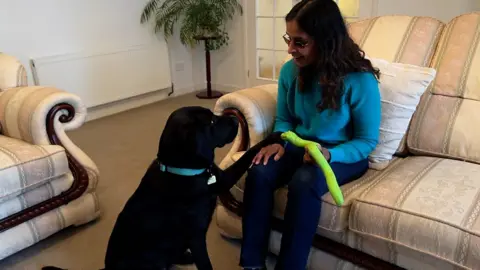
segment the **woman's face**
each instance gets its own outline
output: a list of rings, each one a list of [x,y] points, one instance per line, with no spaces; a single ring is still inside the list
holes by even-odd
[[[286,23],[286,33],[283,37],[288,46],[288,53],[292,55],[295,63],[298,67],[304,67],[312,63],[315,57],[314,52],[314,43],[313,39],[299,28],[297,22],[293,20]]]

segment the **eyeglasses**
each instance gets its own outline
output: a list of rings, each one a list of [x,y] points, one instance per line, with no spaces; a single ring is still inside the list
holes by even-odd
[[[294,46],[301,49],[305,48],[309,43],[310,42],[297,38],[292,39],[288,34],[286,34],[282,36],[284,40],[287,45],[290,45],[290,42],[294,41],[293,42]]]

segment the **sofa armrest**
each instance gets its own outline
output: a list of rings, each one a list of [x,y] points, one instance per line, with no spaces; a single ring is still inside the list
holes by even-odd
[[[228,168],[233,162],[232,158],[237,152],[245,151],[251,146],[263,140],[273,129],[276,112],[277,92],[277,84],[270,84],[239,90],[222,96],[217,102],[214,109],[214,113],[218,115],[234,115],[238,119],[240,124],[239,131],[228,153],[218,166],[221,168]],[[222,194],[219,197],[220,203],[228,209],[239,216],[243,215],[243,204],[235,198],[230,191]]]
[[[96,165],[83,151],[74,144],[66,134],[66,131],[75,129],[81,126],[86,119],[87,111],[85,106],[79,97],[71,93],[52,87],[31,86],[33,87],[21,87],[11,88],[4,91],[0,92],[0,124],[2,127],[2,134],[9,137],[19,139],[35,145],[43,145],[52,144],[59,145],[65,148],[68,153],[87,170],[90,180],[97,179],[99,173]]]
[[[26,70],[22,64],[14,57],[0,52],[0,91],[2,91],[11,88],[23,86],[27,86],[27,74]]]
[[[256,144],[262,140],[272,132],[275,119],[277,100],[277,84],[268,84],[236,91],[225,95],[218,99],[213,112],[218,115],[224,114],[233,115],[238,118],[240,125],[238,134],[225,158],[220,162],[219,167],[224,169],[230,166],[234,161],[233,156],[240,152],[245,151],[251,146]],[[239,216],[243,216],[243,203],[237,200],[231,191],[223,193],[219,197],[220,203],[230,211]]]
[[[277,84],[270,84],[239,90],[222,96],[216,103],[214,110],[215,114],[227,114],[234,115],[239,119],[240,125],[240,131],[235,140],[227,157],[240,151],[245,151],[252,145],[254,145],[262,140],[272,131],[274,123],[276,111],[277,91]]]
[[[84,123],[86,116],[86,108],[78,96],[52,87],[36,87],[18,87],[0,91],[0,121],[3,135],[21,140],[36,145],[44,145],[49,144],[62,146],[66,151],[70,171],[74,179],[72,185],[69,189],[54,197],[23,210],[8,217],[0,220],[0,233],[6,230],[75,200],[85,193],[96,188],[98,182],[99,170],[93,161],[66,136],[66,131],[78,128]]]

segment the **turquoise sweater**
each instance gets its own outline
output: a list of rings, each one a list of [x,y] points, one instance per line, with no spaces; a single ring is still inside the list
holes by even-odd
[[[381,116],[381,106],[378,82],[372,73],[351,73],[346,76],[344,82],[345,90],[340,103],[340,107],[336,110],[329,109],[319,112],[316,107],[321,99],[321,86],[316,82],[312,85],[315,89],[306,93],[299,93],[297,81],[297,67],[291,59],[284,64],[280,72],[278,88],[277,110],[274,128],[274,132],[282,132],[292,130],[296,132],[300,137],[317,141],[329,150],[331,155],[330,162],[354,163],[367,158],[370,153],[374,150],[378,142]]]

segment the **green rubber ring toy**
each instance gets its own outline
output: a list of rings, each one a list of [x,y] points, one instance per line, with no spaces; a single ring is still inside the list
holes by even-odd
[[[286,141],[298,147],[306,148],[308,152],[322,170],[325,176],[328,189],[334,200],[337,205],[342,205],[344,202],[344,198],[341,190],[336,179],[336,177],[328,162],[323,155],[318,147],[318,143],[302,139],[295,134],[293,131],[288,131],[281,134],[281,138]]]

